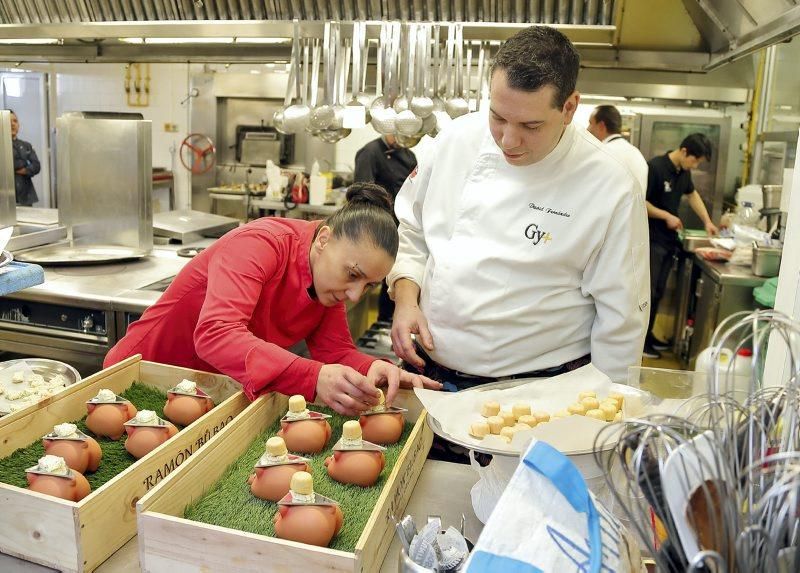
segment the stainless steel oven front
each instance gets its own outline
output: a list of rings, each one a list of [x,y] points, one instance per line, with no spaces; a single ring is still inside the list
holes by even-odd
[[[104,308],[89,301],[72,304],[53,303],[12,296],[0,298],[0,350],[3,359],[32,356],[63,361],[77,368],[83,377],[101,370],[104,357],[116,341],[116,328],[114,312],[109,308]]]

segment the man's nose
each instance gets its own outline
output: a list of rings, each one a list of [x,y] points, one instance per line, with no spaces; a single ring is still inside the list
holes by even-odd
[[[507,126],[503,129],[501,141],[504,150],[508,150],[517,149],[520,145],[521,139],[515,128]]]

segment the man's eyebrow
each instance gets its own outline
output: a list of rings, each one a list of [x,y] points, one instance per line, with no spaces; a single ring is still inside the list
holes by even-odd
[[[524,122],[520,122],[524,125],[536,125],[543,124],[545,120],[532,119]],[[501,114],[497,113],[494,109],[490,107],[490,112],[498,117],[505,119]]]

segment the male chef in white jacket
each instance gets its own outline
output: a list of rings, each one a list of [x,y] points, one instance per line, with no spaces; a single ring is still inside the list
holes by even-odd
[[[622,134],[622,117],[618,109],[612,105],[600,105],[595,108],[590,116],[587,131],[597,138],[606,146],[608,151],[630,169],[640,184],[643,193],[647,192],[648,164],[638,148],[627,141]]]
[[[409,364],[442,381],[447,389],[456,390],[502,379],[559,374],[591,362],[615,382],[626,381],[628,366],[639,365],[649,313],[648,229],[643,195],[632,173],[608,153],[597,139],[571,123],[579,101],[576,83],[580,57],[568,38],[554,28],[534,26],[519,32],[502,46],[492,67],[489,111],[462,116],[439,134],[401,189],[395,207],[400,224],[400,251],[388,279],[396,304],[392,336],[395,353]]]

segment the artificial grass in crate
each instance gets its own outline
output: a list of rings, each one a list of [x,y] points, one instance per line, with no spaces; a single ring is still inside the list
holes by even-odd
[[[215,485],[204,495],[185,509],[184,517],[191,520],[267,536],[275,536],[273,518],[277,511],[277,504],[255,497],[251,492],[247,480],[259,458],[263,455],[267,439],[276,435],[280,427],[280,418],[266,430],[254,439],[247,449],[225,472]],[[343,423],[349,419],[325,407],[315,407],[315,410],[331,415],[329,422],[333,431],[326,450],[317,455],[305,456],[310,458],[315,491],[339,502],[344,515],[343,528],[330,544],[331,549],[353,552],[386,482],[413,427],[411,423],[406,423],[400,441],[396,444],[387,447],[385,452],[386,464],[375,486],[368,488],[338,483],[330,478],[324,465],[325,457],[332,455],[332,447],[341,436]]]
[[[85,416],[78,421],[62,421],[75,423],[81,431],[96,438],[103,453],[102,460],[96,472],[87,472],[85,476],[89,482],[93,491],[104,484],[136,462],[137,460],[126,451],[124,445],[127,437],[124,433],[120,441],[96,437],[85,426]],[[0,460],[0,482],[23,488],[27,488],[27,483],[25,469],[37,465],[38,459],[45,455],[41,437],[26,447],[17,450],[7,457]],[[127,399],[139,410],[153,410],[163,419],[163,407],[167,398],[166,393],[135,381],[121,396]]]

